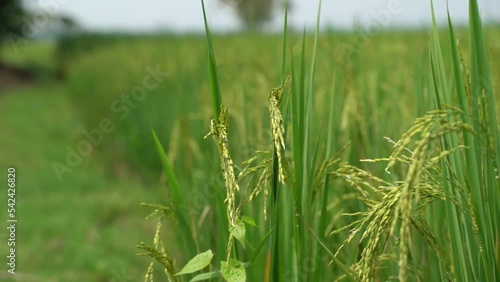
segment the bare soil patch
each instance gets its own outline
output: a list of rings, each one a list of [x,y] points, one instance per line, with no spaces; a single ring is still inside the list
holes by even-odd
[[[17,87],[28,85],[34,83],[35,79],[35,75],[29,70],[13,66],[0,62],[0,91],[8,88]]]

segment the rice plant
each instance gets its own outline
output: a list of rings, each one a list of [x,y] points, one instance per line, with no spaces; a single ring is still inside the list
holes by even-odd
[[[450,19],[448,27],[449,53],[444,52],[435,19],[429,37],[427,75],[415,89],[420,115],[396,142],[388,137],[378,136],[392,152],[387,158],[377,156],[358,158],[364,152],[383,152],[369,148],[364,142],[384,129],[379,125],[376,130],[365,125],[376,121],[364,121],[357,127],[345,125],[356,119],[357,107],[352,97],[356,91],[356,77],[339,92],[339,85],[343,79],[357,73],[334,64],[328,94],[319,97],[316,78],[321,5],[320,1],[311,59],[307,61],[307,35],[303,33],[298,54],[291,46],[285,13],[281,65],[277,70],[282,78],[269,91],[267,97],[267,144],[253,151],[247,160],[235,160],[233,150],[232,122],[239,119],[231,111],[231,105],[223,103],[215,50],[202,1],[208,47],[209,77],[213,119],[206,121],[208,134],[204,138],[213,137],[217,155],[212,164],[220,168],[211,201],[200,211],[193,211],[190,201],[190,190],[178,181],[159,139],[153,131],[154,139],[168,183],[170,206],[146,204],[159,219],[152,245],[141,243],[138,247],[146,251],[144,255],[152,258],[144,280],[153,282],[153,266],[156,261],[164,268],[168,281],[260,281],[325,281],[338,280],[361,281],[497,281],[499,277],[500,236],[498,222],[500,213],[499,176],[500,144],[491,71],[476,0],[470,0],[469,49],[469,63],[465,60]],[[161,227],[165,218],[171,218],[169,224],[175,226],[176,242],[161,242]],[[179,244],[183,254],[190,258],[181,269],[168,249]],[[371,111],[376,112],[376,101],[369,98],[362,102],[375,107]],[[208,217],[213,228],[202,229]],[[319,103],[323,105],[324,111],[314,110]],[[351,140],[340,137],[341,132],[347,133]]]

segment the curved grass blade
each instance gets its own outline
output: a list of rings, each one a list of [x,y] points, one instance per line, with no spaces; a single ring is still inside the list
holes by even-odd
[[[216,60],[212,42],[211,35],[207,20],[205,7],[204,0],[201,0],[203,12],[205,28],[208,45],[209,59],[209,69],[211,96],[212,98],[214,118],[218,124],[219,123],[220,107],[222,103],[222,99],[219,81],[218,77]]]

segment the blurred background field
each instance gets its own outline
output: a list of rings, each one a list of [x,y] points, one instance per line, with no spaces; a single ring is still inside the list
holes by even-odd
[[[212,110],[208,72],[206,39],[203,34],[124,34],[79,32],[64,35],[54,40],[31,40],[16,49],[3,45],[0,62],[28,71],[33,77],[26,80],[13,78],[0,81],[0,169],[2,182],[8,166],[14,165],[18,171],[17,210],[17,275],[13,278],[1,270],[0,281],[142,281],[149,260],[138,256],[137,243],[152,241],[156,223],[145,220],[148,210],[140,206],[141,202],[168,203],[167,184],[151,133],[151,127],[156,131],[181,183],[195,195],[219,174],[217,151],[212,141],[202,138],[208,133]],[[384,167],[361,163],[360,159],[389,156],[393,149],[384,137],[396,140],[421,116],[434,107],[429,60],[429,32],[426,28],[380,30],[373,36],[367,36],[363,29],[348,31],[332,29],[321,32],[318,44],[316,74],[314,85],[314,116],[325,123],[313,123],[314,131],[325,136],[332,129],[335,137],[335,153],[350,141],[344,160],[380,175]],[[213,36],[224,103],[230,107],[231,152],[236,164],[248,159],[254,151],[269,144],[269,123],[267,100],[269,90],[281,85],[281,33],[233,32]],[[77,150],[79,143],[89,139],[81,132],[98,129],[102,120],[108,118],[117,129],[103,135],[102,141],[80,163],[61,174],[56,171],[55,162],[67,166],[68,148]],[[491,62],[493,87],[497,90],[500,82],[500,27],[492,25],[485,28],[485,40]],[[137,86],[142,86],[151,69],[168,73],[147,91],[143,101],[127,102],[122,95],[130,95]],[[303,32],[298,29],[289,34],[288,53],[299,65]],[[336,80],[333,91],[339,95],[335,128],[326,129],[332,81]],[[457,28],[465,63],[469,63],[467,28]],[[180,267],[193,255],[184,254],[174,243],[171,247]],[[314,38],[310,33],[306,36],[305,61],[311,61]],[[0,234],[2,270],[7,234],[4,229]],[[164,227],[164,234],[174,234],[177,227],[173,221]],[[126,106],[127,114],[122,117],[115,105]],[[329,243],[337,246],[342,240],[333,235]],[[451,70],[451,60],[445,57],[445,66]],[[207,247],[212,239],[207,238],[200,243]],[[6,193],[2,192],[0,201],[6,204]],[[447,43],[447,33],[443,29],[442,40]],[[0,218],[5,223],[6,213],[1,211]],[[451,52],[444,46],[444,53]]]

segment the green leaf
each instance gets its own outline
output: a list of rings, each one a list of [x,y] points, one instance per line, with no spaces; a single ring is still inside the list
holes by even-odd
[[[176,176],[172,167],[167,157],[159,139],[153,129],[151,129],[158,154],[162,163],[162,165],[171,189],[173,200],[176,204],[181,205],[184,201],[183,195],[181,192],[180,186]]]
[[[222,103],[222,99],[220,86],[218,76],[216,60],[213,45],[210,31],[207,19],[204,2],[205,1],[201,0],[205,27],[207,40],[208,44],[209,58],[209,67],[210,87],[210,91],[212,98],[214,114],[214,118],[218,124],[219,122],[220,108]]]
[[[241,219],[246,223],[252,226],[257,227],[258,227],[255,222],[251,217],[247,216],[243,216],[245,215],[241,216]]]
[[[250,263],[252,263],[256,261],[258,255],[264,246],[268,241],[269,236],[271,235],[274,230],[276,226],[273,226],[263,238],[256,248],[256,249],[252,255],[251,254],[251,259]]]
[[[219,271],[211,271],[213,272],[199,274],[192,278],[189,282],[194,282],[207,280],[219,277],[221,276],[221,272]]]
[[[200,270],[204,268],[209,265],[213,257],[213,252],[210,250],[206,251],[197,255],[188,262],[179,273],[176,274],[176,276],[179,275],[187,274],[195,272]]]
[[[245,235],[246,231],[245,226],[242,220],[240,219],[236,219],[236,221],[235,225],[230,224],[229,229],[230,233],[241,243],[244,248],[245,248]]]
[[[246,282],[246,272],[243,263],[235,259],[230,258],[228,263],[224,261],[221,262],[221,272],[224,278],[229,282]]]

